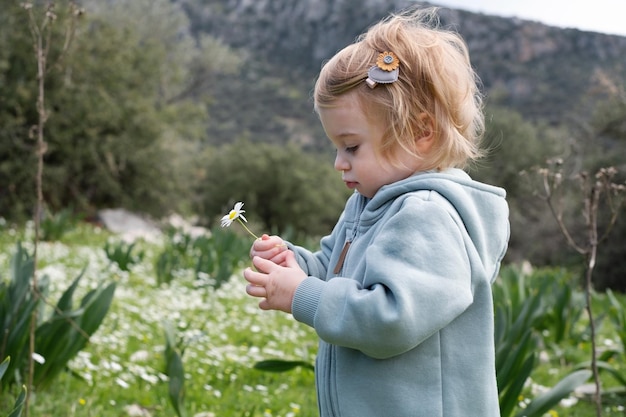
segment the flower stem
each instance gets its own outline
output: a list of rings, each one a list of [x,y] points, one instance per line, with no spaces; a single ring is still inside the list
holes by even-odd
[[[259,237],[254,234],[245,224],[239,217],[237,219],[238,221],[244,228],[248,233],[256,239],[259,239]]]

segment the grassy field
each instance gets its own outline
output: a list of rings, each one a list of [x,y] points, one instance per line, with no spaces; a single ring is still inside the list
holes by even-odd
[[[190,271],[179,271],[170,283],[158,285],[155,276],[155,260],[163,248],[163,241],[139,241],[135,249],[144,257],[125,271],[109,260],[104,249],[106,242],[117,242],[120,238],[92,225],[79,225],[64,235],[60,241],[41,243],[38,250],[40,274],[47,274],[51,281],[50,299],[53,303],[83,268],[87,268],[79,291],[85,292],[104,279],[117,281],[115,297],[109,313],[89,345],[69,365],[69,372],[63,374],[52,387],[34,394],[31,403],[31,415],[40,417],[73,416],[175,416],[168,397],[168,385],[163,354],[165,347],[164,322],[171,322],[184,349],[183,360],[185,371],[185,409],[188,416],[205,417],[217,416],[310,417],[317,415],[313,372],[300,367],[284,373],[263,372],[252,368],[259,361],[278,358],[314,363],[317,341],[314,331],[283,314],[258,310],[256,301],[245,294],[245,282],[237,269],[229,281],[216,290]],[[570,370],[573,363],[588,359],[589,343],[576,345],[543,346],[539,356],[541,360],[520,402],[553,385]],[[18,231],[5,226],[0,231],[0,277],[5,278],[16,243],[21,240],[27,248],[32,249],[32,228]],[[593,407],[586,399],[572,396],[548,415],[578,417],[595,415]],[[625,396],[606,395],[604,416],[612,417],[625,416]],[[624,361],[623,349],[606,322],[601,327],[601,348],[622,349],[621,368]],[[0,395],[0,409],[7,407],[15,392]],[[601,295],[597,300],[599,310],[606,304]],[[606,383],[609,387],[617,385],[607,376]],[[241,268],[248,261],[242,258]]]

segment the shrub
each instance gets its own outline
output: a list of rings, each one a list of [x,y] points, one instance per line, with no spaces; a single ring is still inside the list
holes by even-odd
[[[503,270],[498,280],[494,285],[496,367],[501,413],[503,417],[515,416],[538,417],[542,416],[580,385],[590,378],[592,372],[588,370],[574,371],[566,376],[548,391],[535,397],[523,410],[513,414],[519,406],[521,396],[527,382],[536,366],[537,349],[540,345],[540,331],[550,317],[561,317],[572,322],[567,324],[561,323],[558,328],[573,328],[573,321],[577,320],[576,316],[568,317],[564,314],[552,312],[550,306],[551,295],[546,296],[550,289],[556,288],[553,280],[544,279],[536,286],[530,286],[531,279],[522,271],[514,267],[510,267]],[[571,306],[567,303],[559,306],[564,312],[571,311]],[[557,300],[563,296],[556,296]]]
[[[289,145],[255,144],[242,140],[219,148],[207,159],[202,188],[197,191],[200,198],[196,212],[205,213],[204,221],[210,224],[217,218],[228,211],[236,201],[244,201],[248,210],[245,215],[252,223],[260,222],[266,231],[282,233],[291,227],[298,234],[317,236],[328,234],[336,222],[350,193],[343,185],[333,167],[331,158],[304,153],[299,147]]]
[[[45,212],[40,224],[41,230],[41,239],[44,241],[57,241],[61,239],[65,233],[74,228],[78,219],[73,214],[71,208],[67,208],[55,213]]]
[[[84,273],[79,274],[61,296],[48,317],[42,317],[44,298],[48,293],[49,279],[45,275],[38,280],[37,295],[30,290],[31,279],[33,275],[34,265],[32,257],[18,243],[16,252],[11,261],[10,279],[8,283],[4,280],[0,280],[0,329],[2,336],[0,340],[0,357],[10,356],[16,360],[10,363],[3,385],[16,383],[18,378],[24,379],[29,361],[28,352],[29,329],[33,312],[39,310],[39,318],[43,320],[37,325],[35,333],[35,352],[45,360],[36,366],[33,378],[34,386],[44,388],[50,385],[71,359],[86,346],[91,335],[97,330],[109,309],[115,290],[115,283],[106,284],[102,283],[94,289],[87,292],[81,300],[78,307],[74,308],[74,294]]]
[[[144,255],[142,251],[137,254],[133,253],[133,249],[135,248],[135,243],[128,243],[121,241],[116,244],[113,244],[107,241],[104,249],[108,258],[111,262],[116,263],[121,270],[125,271],[129,271],[131,266],[141,261]]]
[[[248,254],[251,242],[249,237],[243,238],[232,232],[215,226],[211,231],[210,235],[205,235],[194,237],[181,230],[171,229],[168,233],[169,239],[163,251],[157,258],[155,267],[158,284],[170,282],[179,271],[192,270],[197,280],[204,281],[209,285],[216,289],[229,280],[242,261],[248,258]]]

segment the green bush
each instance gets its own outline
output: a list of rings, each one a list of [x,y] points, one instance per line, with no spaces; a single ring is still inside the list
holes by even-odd
[[[40,238],[44,241],[58,241],[69,231],[74,228],[79,218],[75,216],[70,208],[66,208],[55,213],[45,212],[40,223],[41,234]]]
[[[607,315],[614,328],[622,348],[610,349],[604,352],[600,358],[601,360],[598,364],[600,371],[605,371],[612,375],[615,380],[620,386],[612,390],[613,393],[617,393],[626,394],[626,375],[622,372],[616,369],[610,363],[615,357],[620,356],[626,360],[626,306],[621,303],[612,291],[609,288],[606,293],[609,302],[609,306]]]
[[[233,71],[238,64],[237,53],[208,35],[192,36],[185,13],[180,6],[167,0],[129,0],[106,3],[90,0],[82,3],[86,11],[77,24],[71,48],[61,61],[58,56],[66,37],[64,25],[53,25],[48,59],[51,71],[46,74],[46,144],[43,197],[52,212],[72,205],[91,216],[98,208],[121,207],[161,215],[170,211],[184,209],[190,190],[198,143],[205,135],[207,115],[205,103],[211,79]],[[0,213],[12,219],[22,220],[29,217],[37,197],[34,191],[36,162],[31,130],[37,123],[37,95],[36,62],[27,14],[18,2],[2,1],[0,48],[0,196]],[[55,13],[65,13],[67,2],[58,2]],[[35,14],[45,12],[43,5],[33,1]]]
[[[533,371],[537,366],[537,351],[541,344],[541,330],[552,317],[562,317],[557,327],[559,334],[564,334],[566,329],[572,328],[580,316],[563,314],[577,308],[567,303],[558,305],[559,312],[552,311],[550,290],[561,286],[554,286],[554,280],[546,277],[540,281],[529,276],[516,267],[503,268],[494,288],[495,332],[496,354],[496,367],[501,413],[502,417],[541,417],[576,388],[590,378],[592,372],[586,369],[573,372],[567,375],[548,391],[535,397],[523,409],[519,410],[520,398]],[[557,299],[564,298],[560,294]]]
[[[180,229],[170,227],[165,231],[167,238],[163,251],[156,257],[155,266],[155,271],[157,284],[169,283],[174,279],[176,272],[191,268],[192,264],[191,256],[194,238],[189,234]]]
[[[556,136],[563,134],[523,119],[520,113],[505,108],[491,107],[486,109],[486,128],[483,146],[487,151],[486,157],[478,162],[471,173],[474,179],[505,188],[510,209],[511,237],[506,257],[508,262],[520,262],[528,259],[533,265],[544,265],[562,256],[568,250],[561,245],[562,240],[556,225],[548,210],[544,201],[533,196],[536,191],[525,177],[520,176],[521,172],[530,170],[535,166],[544,164],[546,159],[556,154],[565,139]]]
[[[240,268],[242,262],[247,259],[252,241],[247,237],[242,237],[234,233],[220,228],[216,227],[211,230],[211,236],[202,236],[195,240],[193,246],[193,257],[198,260],[195,265],[195,270],[196,278],[201,278],[202,274],[207,274],[212,280],[212,286],[216,289],[229,280],[236,270]]]
[[[9,385],[16,382],[16,372],[23,369],[24,364],[27,360],[29,330],[32,314],[41,302],[30,290],[31,279],[34,269],[33,260],[19,243],[10,263],[9,280],[0,278],[0,331],[1,329],[0,357],[12,356],[13,360],[9,364],[6,377],[2,382],[2,386]],[[48,277],[44,276],[38,280],[37,291],[43,294],[49,283]]]
[[[216,289],[228,281],[235,271],[248,256],[251,243],[249,236],[242,237],[231,231],[218,227],[214,227],[209,235],[194,237],[181,230],[174,229],[168,230],[168,240],[163,250],[158,256],[155,263],[155,268],[158,284],[171,282],[179,271],[192,270],[196,279],[201,283],[205,283]]]
[[[618,299],[613,292],[609,289],[606,293],[610,303],[609,316],[615,328],[622,345],[622,351],[626,356],[626,305],[623,305]]]
[[[28,344],[31,320],[34,311],[38,311],[38,322],[35,332],[35,352],[45,360],[34,367],[33,386],[40,388],[49,387],[72,358],[87,345],[89,338],[99,327],[107,313],[112,301],[115,289],[115,283],[108,284],[102,283],[85,294],[76,308],[74,306],[74,294],[84,273],[79,274],[61,296],[49,316],[43,316],[44,298],[48,294],[49,279],[45,275],[38,280],[37,295],[30,290],[34,266],[32,257],[18,244],[16,252],[11,261],[10,279],[8,283],[4,280],[0,280],[0,329],[1,333],[0,346],[0,357],[10,356],[16,360],[9,365],[6,380],[2,381],[2,385],[10,385],[24,379],[28,368]]]
[[[131,266],[138,263],[142,260],[144,255],[141,251],[136,254],[132,252],[135,247],[135,243],[128,243],[121,241],[114,244],[108,241],[107,241],[104,249],[109,260],[118,265],[119,268],[124,271],[129,271]]]
[[[241,201],[245,202],[246,216],[251,223],[261,223],[265,232],[282,233],[290,228],[299,235],[320,236],[329,233],[336,222],[350,193],[344,186],[333,166],[333,158],[312,155],[293,145],[256,144],[243,140],[223,146],[214,151],[207,159],[205,166],[205,178],[197,192],[200,198],[196,212],[205,214],[205,221],[210,224],[230,210],[235,202]]]

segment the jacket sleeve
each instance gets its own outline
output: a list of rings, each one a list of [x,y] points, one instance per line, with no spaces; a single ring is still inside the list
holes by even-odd
[[[292,250],[295,253],[296,259],[300,267],[311,277],[317,277],[320,279],[326,279],[329,266],[331,254],[339,233],[340,227],[336,226],[330,235],[323,237],[320,242],[320,251],[312,252],[303,247],[297,246],[287,242],[288,249]],[[337,224],[338,225],[342,225],[343,212]]]
[[[473,300],[470,263],[464,235],[465,230],[441,203],[408,196],[402,206],[382,227],[363,255],[365,264],[363,281],[339,277],[324,281],[309,277],[297,289],[293,304],[293,313],[295,318],[314,327],[320,338],[329,343],[356,349],[375,358],[388,358],[410,350],[450,323],[470,306]]]

